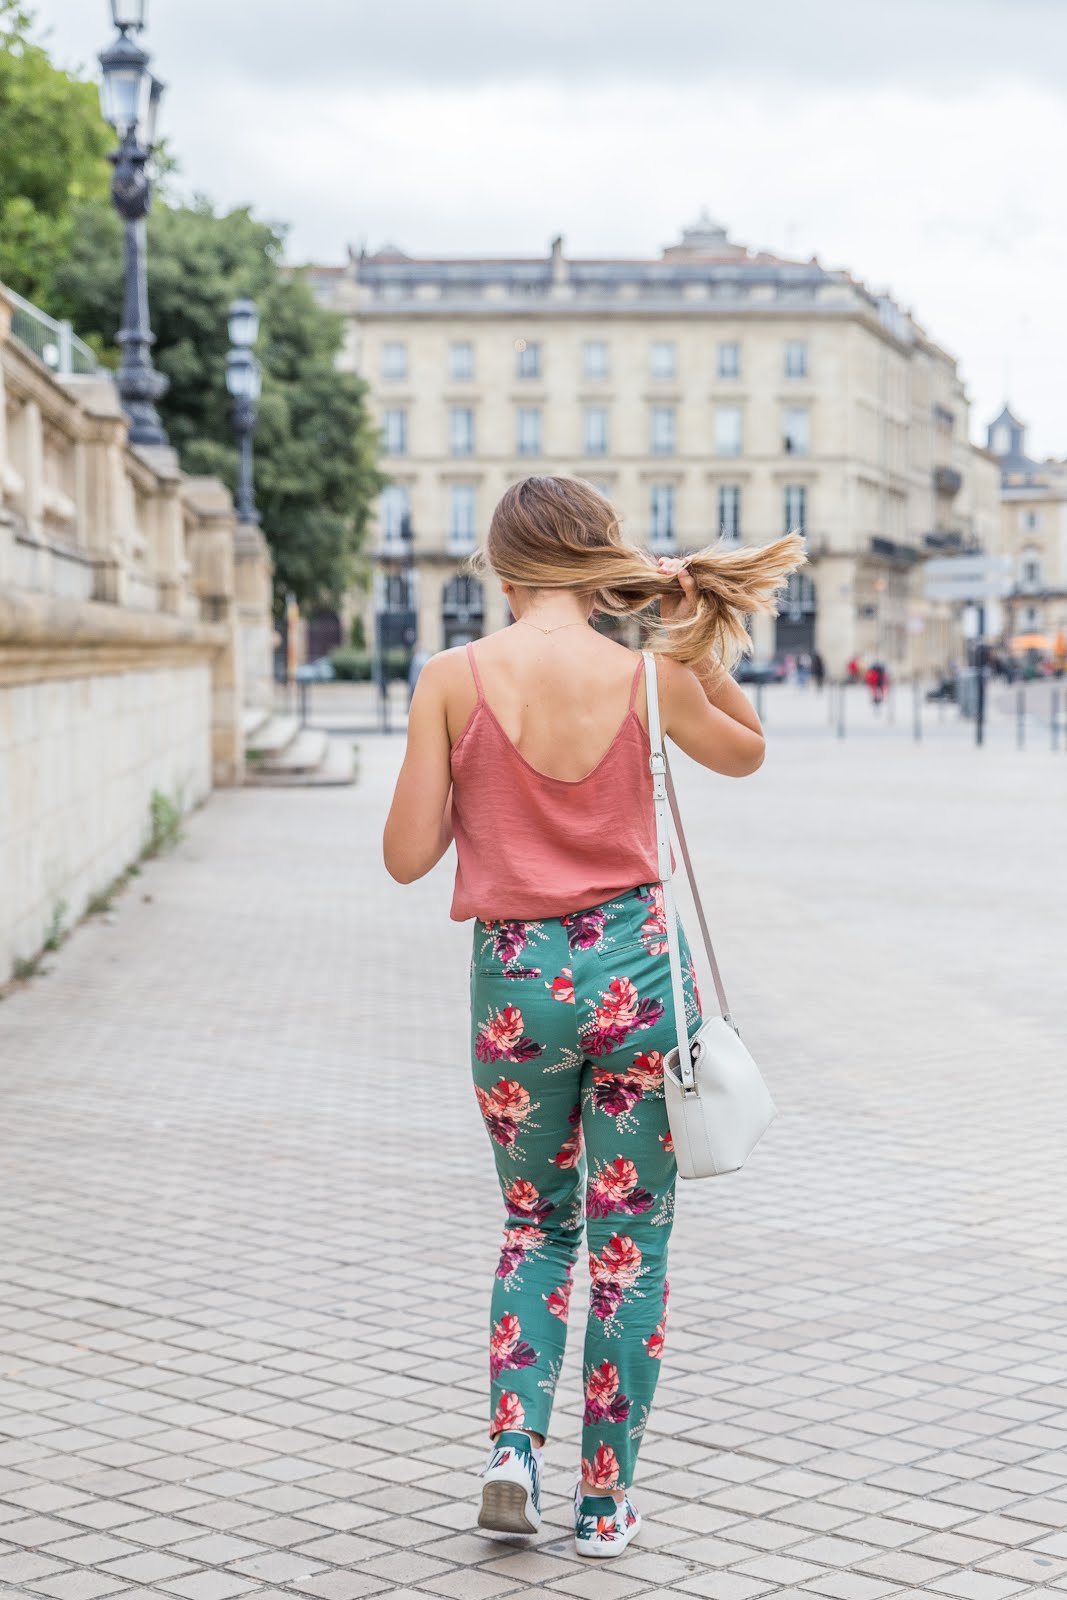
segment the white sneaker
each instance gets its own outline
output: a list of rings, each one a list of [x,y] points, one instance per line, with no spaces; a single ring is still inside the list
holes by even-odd
[[[525,1534],[537,1532],[541,1522],[540,1501],[540,1471],[529,1434],[511,1430],[498,1433],[483,1474],[482,1500],[477,1525],[488,1530]]]
[[[583,1495],[580,1481],[575,1489],[575,1546],[579,1555],[597,1558],[611,1558],[620,1555],[628,1546],[641,1527],[641,1517],[627,1494],[619,1504],[611,1495],[599,1496]]]

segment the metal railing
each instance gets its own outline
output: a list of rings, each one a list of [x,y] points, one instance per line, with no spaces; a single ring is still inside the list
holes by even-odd
[[[5,288],[5,293],[13,305],[11,335],[58,375],[93,374],[99,370],[99,363],[92,349],[75,335],[69,322],[55,319],[10,289]]]

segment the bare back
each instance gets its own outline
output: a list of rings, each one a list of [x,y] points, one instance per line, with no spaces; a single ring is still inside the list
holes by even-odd
[[[501,729],[529,765],[546,776],[573,783],[585,777],[607,753],[628,716],[637,658],[634,652],[601,635],[588,625],[567,628],[567,640],[516,623],[477,641],[474,648],[486,703]],[[477,689],[463,648],[446,651],[449,671],[445,685],[446,715],[450,743],[455,746],[477,704]],[[641,673],[633,711],[647,731],[647,708]]]

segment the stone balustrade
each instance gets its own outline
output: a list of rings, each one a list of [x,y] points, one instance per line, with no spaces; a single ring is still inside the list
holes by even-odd
[[[239,784],[244,777],[243,714],[245,707],[270,703],[271,567],[259,527],[236,523],[231,495],[218,480],[184,476],[171,449],[132,447],[114,383],[106,374],[58,378],[11,334],[10,304],[0,287],[0,985],[18,961],[32,959],[50,932],[73,921],[142,852],[154,792],[183,809],[203,801],[213,785]]]

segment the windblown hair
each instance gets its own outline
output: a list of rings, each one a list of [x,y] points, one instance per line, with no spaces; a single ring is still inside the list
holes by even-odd
[[[609,501],[586,482],[560,476],[531,476],[510,485],[496,506],[485,543],[470,560],[475,572],[492,572],[506,582],[539,590],[564,589],[591,595],[594,610],[614,616],[641,613],[668,594],[679,594],[676,576],[662,573],[651,555],[624,541],[617,514]],[[752,646],[744,618],[753,613],[775,614],[777,591],[806,558],[800,533],[794,531],[764,546],[726,549],[720,543],[709,545],[685,558],[697,590],[695,614],[678,622],[658,621],[651,645],[689,667],[714,654],[729,668]]]

